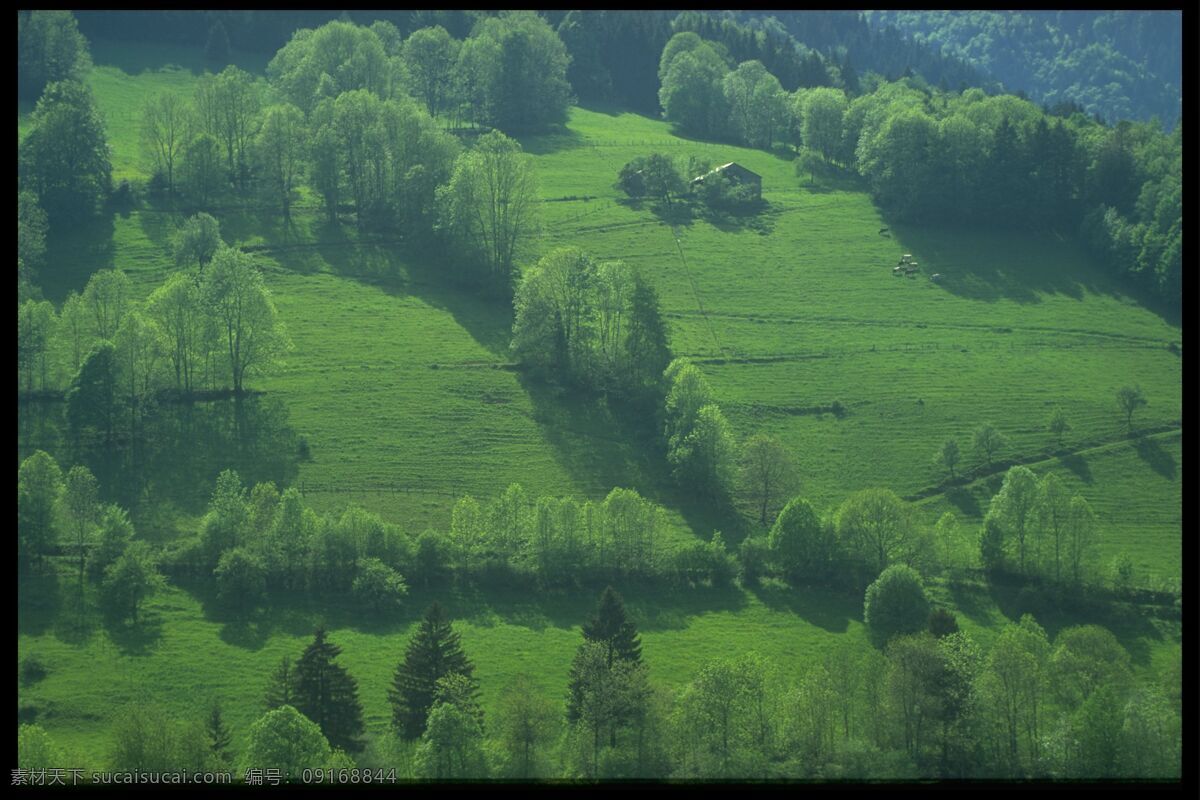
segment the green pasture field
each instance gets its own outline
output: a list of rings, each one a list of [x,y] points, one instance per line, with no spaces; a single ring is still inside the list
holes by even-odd
[[[1050,232],[995,234],[889,224],[852,179],[797,179],[790,156],[678,138],[664,122],[626,113],[573,108],[565,132],[522,140],[536,160],[546,236],[525,257],[525,264],[554,247],[570,245],[636,266],[660,291],[674,351],[698,361],[739,437],[765,432],[780,436],[800,466],[801,493],[827,509],[858,489],[881,486],[913,499],[928,525],[948,510],[960,517],[961,540],[946,545],[958,566],[974,566],[976,530],[1001,474],[981,475],[947,492],[931,455],[947,437],[959,439],[967,470],[977,465],[969,440],[976,425],[991,421],[1009,440],[999,458],[1057,472],[1092,504],[1100,519],[1102,564],[1124,550],[1134,561],[1140,584],[1181,577],[1182,359],[1166,348],[1182,338],[1180,322],[1146,307],[1090,264],[1077,245]],[[272,214],[232,209],[217,212],[227,242],[254,248],[295,347],[280,372],[251,381],[272,404],[283,447],[261,458],[223,437],[171,480],[147,476],[145,502],[131,501],[141,534],[160,541],[194,526],[221,465],[237,463],[244,477],[297,484],[318,511],[356,502],[413,532],[448,527],[452,504],[463,492],[487,499],[517,481],[531,492],[602,499],[613,486],[629,486],[667,507],[672,541],[708,538],[716,527],[735,543],[754,527],[672,487],[644,424],[598,398],[574,396],[529,380],[510,367],[511,310],[458,288],[402,243],[360,239],[350,226],[330,226],[306,197],[287,228]],[[52,666],[44,681],[19,689],[19,704],[35,707],[50,735],[92,766],[104,763],[114,708],[151,699],[182,715],[194,713],[196,697],[220,697],[237,738],[257,716],[265,678],[283,653],[299,653],[318,618],[326,620],[359,687],[372,735],[387,727],[386,686],[418,614],[435,594],[417,591],[403,618],[373,627],[338,608],[275,607],[247,624],[223,620],[200,594],[173,587],[152,601],[141,632],[107,628],[99,619],[41,599],[24,586],[17,649]],[[858,599],[779,588],[661,593],[623,587],[654,680],[672,688],[692,679],[701,661],[757,649],[794,677],[840,641],[867,649]],[[476,666],[489,712],[506,680],[526,670],[555,701],[561,700],[580,625],[595,603],[592,593],[532,598],[456,592],[445,598]],[[170,273],[169,235],[183,214],[142,206],[52,238],[40,286],[56,304],[99,268],[123,268],[144,297]],[[200,72],[198,50],[92,44],[97,66],[89,80],[109,126],[115,178],[145,178],[137,142],[137,110],[147,93],[190,90]],[[741,218],[628,201],[612,186],[623,163],[656,150],[719,164],[734,160],[763,175],[764,211]],[[939,589],[937,596],[984,645],[1018,609],[1004,593],[966,595]],[[1125,618],[1108,620],[1142,672],[1154,673],[1180,637],[1179,626]],[[1150,403],[1135,416],[1134,428],[1159,432],[1127,440],[1114,401],[1117,387],[1140,382]],[[19,458],[42,446],[71,464],[62,438],[21,420]],[[1060,455],[1044,423],[1057,404],[1072,424]],[[910,252],[923,268],[917,279],[893,278],[890,267]],[[312,460],[297,461],[293,442],[304,435]],[[1086,619],[1042,620],[1053,631]],[[241,65],[261,72],[266,59]]]

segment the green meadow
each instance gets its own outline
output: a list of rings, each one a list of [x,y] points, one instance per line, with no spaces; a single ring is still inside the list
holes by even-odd
[[[959,518],[962,541],[946,544],[958,567],[975,566],[978,526],[1003,474],[998,469],[947,491],[931,456],[947,437],[960,441],[966,470],[979,465],[969,441],[978,424],[992,422],[1009,441],[997,458],[1056,473],[1089,501],[1100,519],[1102,567],[1122,552],[1132,557],[1140,586],[1181,579],[1182,357],[1167,347],[1183,338],[1179,320],[1155,311],[1098,270],[1076,244],[1053,234],[999,234],[890,224],[852,180],[797,178],[791,156],[678,138],[664,122],[612,110],[573,108],[564,133],[521,140],[535,161],[543,201],[543,237],[523,260],[567,245],[635,266],[659,289],[674,351],[697,361],[740,438],[764,431],[781,437],[799,465],[802,494],[827,509],[858,489],[883,486],[914,500],[926,524],[950,510]],[[142,534],[162,541],[195,525],[225,454],[247,479],[288,479],[318,511],[359,504],[415,533],[446,528],[457,496],[491,497],[517,481],[532,493],[602,498],[615,486],[628,486],[666,506],[674,542],[710,537],[715,527],[736,543],[754,527],[670,486],[662,456],[645,440],[648,422],[628,419],[602,398],[578,396],[534,382],[512,368],[508,347],[513,313],[446,280],[452,266],[328,223],[306,197],[287,228],[273,215],[235,208],[217,212],[226,242],[254,249],[295,347],[281,370],[251,383],[279,410],[281,429],[308,440],[312,459],[274,451],[269,469],[227,443],[212,446],[187,476],[156,482],[133,510]],[[71,608],[69,569],[53,604],[22,603],[18,649],[55,666],[45,680],[18,692],[55,739],[95,766],[105,758],[112,710],[128,702],[158,702],[182,714],[201,696],[221,697],[232,729],[242,734],[258,715],[265,678],[284,653],[296,656],[322,618],[359,685],[369,732],[382,735],[390,719],[385,690],[420,610],[434,597],[447,603],[481,680],[485,709],[512,675],[528,671],[553,700],[563,698],[570,660],[595,597],[416,592],[405,617],[371,628],[341,609],[285,605],[246,625],[221,619],[201,590],[173,587],[150,603],[144,632],[133,637]],[[841,641],[865,649],[860,599],[767,586],[757,590],[660,592],[622,586],[654,679],[671,688],[685,684],[705,659],[757,649],[794,677]],[[170,273],[169,236],[184,214],[143,205],[51,239],[41,287],[56,304],[103,267],[124,269],[144,297]],[[160,90],[189,93],[199,75],[200,54],[175,47],[94,45],[90,83],[108,123],[115,179],[144,179],[136,126],[141,99]],[[628,201],[612,186],[623,163],[656,150],[719,164],[734,160],[762,175],[765,210],[752,218],[720,217]],[[935,586],[935,594],[984,645],[1019,610],[1005,593],[964,594]],[[1181,636],[1178,624],[1108,618],[1140,671],[1153,673]],[[1134,428],[1153,434],[1128,438],[1113,395],[1121,385],[1140,383],[1149,402],[1134,418]],[[44,446],[69,465],[69,452],[52,428],[21,422],[19,457]],[[1060,453],[1045,423],[1057,405],[1072,425]],[[891,275],[902,253],[911,253],[923,270],[915,280]],[[1065,617],[1043,621],[1051,632],[1079,621]],[[262,73],[266,59],[241,59],[243,68]]]

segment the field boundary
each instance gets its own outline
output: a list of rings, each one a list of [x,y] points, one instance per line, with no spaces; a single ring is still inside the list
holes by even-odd
[[[1048,453],[1044,451],[1031,456],[1000,461],[981,471],[977,468],[959,477],[902,497],[906,502],[919,502],[945,493],[956,488],[964,488],[1004,472],[1014,466],[1031,466],[1107,448],[1126,442],[1132,442],[1182,431],[1181,419],[1170,423],[1155,426],[1131,433],[1127,433],[1087,440],[1072,448],[1068,448]]]

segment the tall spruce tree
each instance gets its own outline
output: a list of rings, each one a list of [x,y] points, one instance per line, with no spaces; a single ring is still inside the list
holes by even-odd
[[[285,705],[296,705],[296,673],[290,657],[285,655],[271,676],[266,690],[265,701],[266,710],[270,711]]]
[[[214,703],[205,722],[205,730],[207,737],[210,751],[221,764],[230,764],[230,748],[232,737],[224,722],[219,703]]]
[[[468,680],[474,693],[478,690],[473,675],[474,666],[462,651],[460,637],[453,629],[441,606],[435,601],[430,607],[408,646],[404,660],[397,667],[389,697],[393,710],[393,724],[405,739],[415,739],[424,732],[428,714],[438,694],[438,681],[446,676],[457,673]]]
[[[628,620],[622,597],[609,585],[602,592],[596,612],[590,620],[583,625],[582,632],[585,640],[600,643],[607,647],[609,667],[617,657],[635,663],[641,663],[641,647],[640,638],[635,626]]]
[[[618,659],[633,665],[641,664],[641,647],[640,638],[635,626],[628,620],[621,596],[609,585],[602,593],[595,613],[582,627],[585,644],[592,643],[603,646],[609,671]],[[574,724],[580,717],[587,678],[579,667],[580,660],[578,654],[570,672],[567,711],[568,720]]]
[[[332,747],[341,748],[349,752],[359,752],[365,747],[360,738],[364,730],[361,705],[357,696],[357,683],[342,666],[333,662],[341,652],[341,648],[326,641],[326,631],[318,627],[313,643],[308,646],[295,665],[296,708],[319,726]]]

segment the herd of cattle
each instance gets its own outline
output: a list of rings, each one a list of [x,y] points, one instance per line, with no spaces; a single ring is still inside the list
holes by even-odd
[[[893,267],[892,272],[893,276],[906,276],[915,278],[919,271],[919,265],[917,261],[913,259],[912,254],[903,254],[896,266]],[[939,274],[934,274],[930,276],[930,280],[936,283],[940,281],[942,276]]]

